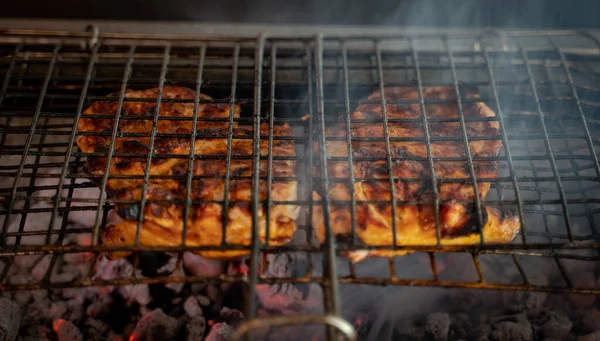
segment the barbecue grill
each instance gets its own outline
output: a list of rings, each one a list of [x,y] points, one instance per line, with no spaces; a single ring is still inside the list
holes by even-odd
[[[196,35],[105,32],[94,26],[78,31],[7,29],[0,30],[0,173],[3,227],[0,239],[0,289],[5,292],[51,288],[174,282],[243,282],[247,288],[245,316],[247,320],[238,330],[238,337],[264,325],[303,324],[329,324],[331,337],[340,332],[350,339],[357,338],[353,326],[340,317],[340,285],[355,284],[449,287],[600,295],[598,286],[585,286],[571,279],[570,265],[577,262],[597,262],[600,237],[597,227],[600,210],[600,134],[600,32],[585,31],[421,30],[384,33],[280,32],[239,35]],[[224,120],[254,127],[288,122],[294,129],[297,152],[299,201],[282,203],[302,206],[298,240],[281,248],[259,243],[256,231],[251,246],[227,245],[210,247],[156,247],[152,246],[110,247],[101,244],[98,237],[116,200],[104,195],[108,176],[100,178],[100,196],[84,198],[74,197],[75,191],[96,188],[83,168],[86,155],[76,146],[77,124],[85,108],[95,100],[124,102],[124,89],[162,88],[166,84],[181,85],[212,96],[214,100],[195,99],[194,106],[207,102],[242,105],[242,117]],[[324,143],[336,138],[324,135],[326,125],[336,123],[352,124],[349,113],[373,90],[402,85],[414,86],[421,92],[420,101],[402,100],[401,104],[419,104],[424,110],[433,100],[422,99],[423,86],[450,86],[456,89],[460,103],[483,101],[495,111],[502,131],[499,137],[467,137],[465,123],[476,119],[459,116],[463,135],[449,140],[500,139],[504,144],[498,159],[501,175],[493,180],[489,196],[475,202],[480,219],[482,203],[516,211],[523,225],[514,243],[459,246],[437,245],[395,246],[429,258],[430,279],[416,279],[404,275],[397,265],[400,257],[389,261],[386,277],[361,276],[355,265],[336,258],[342,251],[382,248],[362,245],[356,241],[335,241],[328,221],[327,243],[314,243],[310,226],[313,205],[323,205],[326,219],[332,202],[326,195],[319,203],[312,198],[310,189],[358,179],[313,176],[313,167],[325,170],[328,161],[341,159],[326,156]],[[245,249],[251,252],[248,275],[134,277],[109,280],[87,278],[70,282],[53,282],[51,274],[59,256],[70,253],[117,251],[135,251],[134,267],[139,266],[139,252],[170,252]],[[256,317],[255,286],[260,283],[317,283],[323,286],[325,314],[281,317]],[[53,255],[47,272],[39,283],[13,283],[8,271],[17,258],[28,255]],[[304,276],[272,277],[263,273],[266,254],[284,252],[308,255]],[[448,253],[467,255],[478,276],[475,280],[446,280],[438,274],[438,258]],[[521,281],[506,283],[494,282],[493,268],[482,268],[480,258],[494,256],[509,259],[517,269]],[[253,225],[258,223],[257,207],[276,204],[268,194],[266,202],[258,201],[258,167],[253,168]],[[554,268],[556,280],[538,283],[534,280],[537,260]],[[87,214],[94,217],[92,226],[67,228],[70,215]],[[462,158],[427,158],[426,162],[459,161],[468,163],[474,184],[473,156]],[[91,245],[65,243],[71,235],[91,233]],[[483,98],[475,100],[460,95],[463,86],[478,88]],[[282,137],[262,136],[256,128],[252,141],[256,151],[260,140],[272,141]],[[409,181],[465,182],[463,179],[428,178]],[[26,221],[47,219],[36,229],[25,230]],[[116,127],[103,136],[141,136],[117,131]],[[271,170],[273,159],[253,153],[252,161],[267,159]],[[426,125],[436,120],[424,116],[416,120]],[[151,151],[147,159],[168,157]],[[179,119],[155,115],[150,120]],[[342,202],[356,209],[356,199]],[[205,119],[193,117],[193,123],[200,126]],[[181,159],[191,163],[196,157],[192,154]],[[182,176],[191,187],[191,173]],[[428,143],[439,138],[414,139]],[[271,171],[265,180],[275,181]],[[349,146],[355,140],[343,138]],[[151,176],[141,176],[146,184]],[[177,101],[164,98],[161,103]],[[184,133],[180,138],[194,138]]]

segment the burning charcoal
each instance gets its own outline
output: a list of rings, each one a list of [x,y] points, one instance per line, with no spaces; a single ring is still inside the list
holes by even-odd
[[[600,311],[595,308],[590,310],[583,316],[582,321],[583,327],[585,332],[590,332],[598,330],[600,330]]]
[[[548,321],[544,323],[541,327],[541,334],[546,337],[550,337],[555,338],[560,340],[564,340],[567,338],[572,327],[572,323],[569,318],[563,315],[559,314],[555,312],[551,312]]]
[[[197,295],[196,298],[201,307],[206,307],[210,306],[211,302],[211,300],[207,297],[203,295]]]
[[[497,341],[528,341],[533,340],[533,336],[532,327],[524,313],[515,315],[499,318],[497,322],[493,324],[493,330],[491,333],[491,339]]]
[[[193,296],[189,296],[184,303],[184,309],[187,315],[192,318],[198,315],[202,315],[203,314],[202,310],[199,305],[197,299]]]
[[[208,335],[205,339],[205,341],[230,341],[235,333],[234,329],[226,323],[222,322],[223,323],[218,323],[213,325]]]
[[[79,329],[72,323],[66,320],[62,319],[58,319],[53,322],[53,329],[56,334],[59,341],[82,341],[83,337]]]
[[[86,314],[90,317],[94,318],[99,316],[107,312],[108,312],[108,306],[100,301],[96,301],[89,305],[86,309]]]
[[[577,337],[577,341],[600,341],[600,331],[596,331],[596,332],[590,334],[584,335],[586,336],[580,336],[578,339]]]
[[[50,307],[45,312],[45,316],[47,320],[54,320],[60,318],[66,313],[68,309],[66,306],[66,302],[62,300],[60,300],[55,302],[51,303]]]
[[[82,304],[81,304],[71,307],[69,313],[65,315],[65,319],[75,324],[78,324],[83,320],[84,316],[84,308]],[[68,301],[71,302],[76,302],[74,301]]]
[[[136,302],[144,306],[148,304],[151,301],[149,285],[145,284],[138,284],[134,285],[126,285],[118,288],[119,293],[127,300]]]
[[[425,328],[427,334],[437,341],[444,341],[448,339],[448,335],[450,328],[450,318],[449,314],[445,313],[433,313],[428,316]]]
[[[180,327],[179,323],[176,319],[165,314],[162,309],[158,308],[143,316],[138,322],[135,329],[131,335],[130,340],[136,340],[157,341],[170,340],[176,338]]]
[[[208,276],[217,276],[222,274],[222,261],[207,259],[189,252],[184,252],[183,257],[183,266],[185,270],[195,276],[203,277]]]
[[[186,340],[189,341],[202,340],[206,327],[206,321],[203,315],[197,315],[189,321],[186,327]]]
[[[136,325],[134,324],[129,324],[124,327],[124,334],[127,340],[131,338],[129,337],[134,331],[136,327]]]
[[[31,271],[31,273],[35,282],[38,282],[42,280],[46,274],[50,265],[51,260],[53,256],[47,255],[41,258],[34,266]]]
[[[16,337],[19,330],[20,324],[20,310],[17,304],[14,302],[5,298],[0,298],[0,341],[13,341]]]

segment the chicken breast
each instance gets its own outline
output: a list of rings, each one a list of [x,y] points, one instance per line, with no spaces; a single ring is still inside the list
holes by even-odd
[[[364,122],[351,124],[352,143],[353,166],[347,160],[339,161],[335,157],[348,158],[345,124],[327,127],[327,141],[328,173],[331,180],[328,193],[330,200],[350,201],[353,189],[357,205],[355,214],[356,232],[359,242],[371,246],[393,246],[392,198],[383,123]],[[394,182],[395,199],[397,204],[395,215],[397,245],[437,245],[437,238],[432,171],[428,161],[424,127],[421,118],[420,104],[390,104],[386,106]],[[459,121],[459,111],[456,103],[426,104],[431,151],[433,158],[461,158],[465,160],[434,161],[434,172],[440,202],[439,211],[441,245],[463,245],[481,243],[481,233],[476,225],[475,192],[469,169],[466,150]],[[463,103],[468,138],[494,137],[498,139],[478,139],[468,143],[473,158],[498,156],[502,146],[498,122],[484,119],[494,117],[495,113],[482,102]],[[514,213],[504,212],[497,208],[482,207],[483,238],[486,243],[504,243],[512,241],[520,229],[519,219]],[[331,204],[331,226],[337,239],[348,240],[352,233],[351,204]],[[476,160],[473,165],[476,178],[489,180],[477,182],[479,199],[483,200],[491,189],[490,179],[498,178],[498,161]],[[350,115],[353,120],[381,120],[383,116],[381,104],[362,104]],[[391,87],[384,90],[385,100],[418,100],[418,90],[414,87]],[[425,99],[456,100],[454,87],[430,87],[423,90]],[[349,252],[346,256],[357,262],[369,256],[391,257],[403,254],[407,251],[370,250]],[[314,205],[313,226],[320,241],[325,242],[326,228],[322,204]],[[317,188],[313,193],[314,200],[323,200],[324,188]],[[368,101],[381,101],[380,91],[376,91],[368,97]],[[480,96],[469,91],[465,97],[473,99]],[[421,138],[423,141],[406,141],[401,138]],[[445,182],[444,179],[465,179],[457,182]],[[350,180],[351,170],[355,178],[354,184]],[[469,121],[469,118],[481,118],[481,121]],[[421,204],[408,201],[429,202]],[[447,138],[459,138],[456,142]]]
[[[110,177],[107,183],[107,192],[116,202],[116,212],[125,220],[118,224],[105,227],[101,233],[103,243],[109,245],[135,245],[139,215],[143,217],[140,231],[140,244],[147,246],[172,246],[183,245],[184,217],[186,200],[192,200],[187,217],[187,229],[185,246],[220,246],[223,242],[250,246],[252,231],[252,179],[253,129],[235,124],[232,130],[230,176],[227,195],[229,202],[225,218],[224,212],[228,143],[228,121],[205,121],[201,119],[239,117],[239,106],[202,103],[199,108],[194,144],[194,157],[190,193],[186,189],[193,124],[191,119],[183,120],[178,118],[193,117],[194,103],[163,103],[160,107],[160,114],[150,167],[150,178],[144,193],[144,177],[151,137],[117,137],[114,144],[115,154],[108,165],[106,154],[110,146],[111,136],[79,136],[77,141],[81,150],[88,153],[101,153],[105,155],[88,157],[86,165],[89,172],[101,178],[109,167],[110,176],[136,176],[135,179]],[[281,245],[290,241],[295,230],[299,209],[295,204],[286,205],[280,202],[297,200],[295,146],[289,138],[293,135],[289,125],[274,126],[272,185],[268,188],[267,183],[269,150],[268,145],[269,126],[262,124],[260,147],[261,154],[259,191],[261,200],[266,200],[268,195],[277,203],[268,208],[262,205],[258,212],[260,241],[266,243],[267,213],[269,208],[269,245]],[[151,133],[155,101],[143,102],[124,102],[118,132]],[[119,103],[103,101],[95,103],[85,111],[79,125],[79,132],[111,132]],[[164,86],[162,98],[194,100],[194,92],[184,87]],[[198,251],[200,255],[210,258],[228,259],[246,254],[250,251],[248,250]],[[140,91],[126,91],[126,97],[157,99],[158,89],[149,89]],[[149,122],[126,119],[132,116],[148,118]],[[111,258],[127,256],[126,252],[112,253]],[[105,118],[85,118],[89,114],[109,116]],[[140,213],[140,202],[143,196],[147,201]],[[174,136],[174,134],[186,134],[191,137]],[[200,99],[211,99],[206,94]]]

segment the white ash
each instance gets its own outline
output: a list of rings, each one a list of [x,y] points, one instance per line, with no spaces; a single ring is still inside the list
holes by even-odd
[[[185,300],[184,305],[184,309],[187,315],[191,318],[192,318],[203,313],[201,308],[196,297],[192,296]]]
[[[426,332],[433,340],[438,341],[447,341],[450,328],[450,318],[449,314],[445,313],[435,313],[429,315],[427,319],[425,328]]]
[[[140,340],[153,341],[174,340],[183,326],[181,322],[175,318],[167,315],[159,308],[144,315],[137,324],[130,338],[131,341]]]
[[[191,319],[188,323],[186,327],[186,341],[194,341],[203,339],[206,327],[206,320],[204,316],[200,315],[197,315]]]
[[[11,341],[15,340],[19,330],[20,324],[20,310],[17,304],[5,298],[0,298],[0,341]]]

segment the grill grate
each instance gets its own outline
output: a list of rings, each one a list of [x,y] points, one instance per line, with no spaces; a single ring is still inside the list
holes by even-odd
[[[570,279],[567,262],[597,262],[600,235],[596,227],[600,210],[600,166],[598,162],[600,121],[600,42],[595,34],[570,31],[435,33],[390,36],[238,37],[197,37],[7,30],[0,32],[0,76],[3,80],[0,92],[0,191],[4,226],[0,240],[0,288],[7,291],[58,287],[194,281],[245,281],[251,289],[259,283],[320,283],[324,287],[327,318],[308,317],[300,322],[326,322],[350,333],[337,317],[340,313],[339,285],[348,283],[430,286],[599,294],[598,287],[584,287]],[[82,199],[73,193],[95,188],[83,168],[86,154],[79,151],[74,141],[79,134],[111,136],[110,157],[131,157],[137,155],[113,153],[116,137],[174,137],[191,139],[193,148],[195,134],[161,134],[156,131],[158,120],[179,120],[183,118],[158,116],[158,109],[149,117],[117,116],[117,120],[143,119],[154,121],[151,134],[118,132],[116,128],[106,133],[78,133],[75,129],[84,109],[95,100],[117,101],[122,108],[125,89],[159,87],[172,84],[186,86],[196,91],[195,110],[203,103],[240,104],[243,116],[222,119],[188,118],[195,128],[208,120],[229,122],[228,140],[248,138],[253,140],[252,223],[256,227],[260,205],[295,204],[307,212],[300,217],[300,243],[284,246],[260,245],[257,231],[253,231],[251,247],[238,245],[210,247],[186,247],[184,239],[178,247],[108,247],[99,244],[99,232],[114,204],[127,202],[99,195]],[[392,141],[415,141],[427,144],[427,158],[406,157],[433,165],[438,162],[458,161],[467,163],[472,184],[477,185],[473,161],[499,160],[501,173],[498,179],[477,179],[493,183],[488,197],[475,202],[479,222],[483,221],[482,204],[515,209],[522,223],[521,233],[511,245],[441,246],[437,227],[438,245],[396,246],[416,253],[389,261],[389,274],[384,277],[361,276],[359,266],[335,259],[337,254],[346,250],[387,248],[359,245],[356,236],[356,198],[341,203],[324,196],[321,203],[312,199],[310,188],[365,181],[352,174],[347,178],[313,175],[313,165],[325,170],[329,161],[375,161],[366,157],[335,157],[325,155],[325,142],[344,141],[350,150],[354,141],[385,141],[388,165],[395,161],[389,148]],[[54,283],[50,276],[59,256],[66,253],[133,250],[174,252],[246,248],[252,251],[249,276],[128,278],[108,281],[90,278],[70,283]],[[424,86],[452,86],[459,100],[461,137],[431,137],[427,125],[452,120],[447,118],[383,119],[385,137],[350,137],[350,125],[382,120],[351,120],[350,113],[374,90],[403,85],[415,86],[419,91],[419,100],[377,100],[372,104],[418,104],[424,113],[430,104],[449,101],[423,99]],[[304,276],[277,278],[266,277],[259,271],[260,253],[293,252],[309,254]],[[499,157],[433,157],[429,145],[437,141],[457,141],[469,148],[467,141],[500,139],[504,146]],[[46,276],[38,283],[11,283],[8,273],[17,256],[53,254]],[[469,257],[477,275],[475,280],[447,280],[440,276],[439,261],[451,253]],[[496,283],[479,261],[486,257],[508,257],[520,274],[520,283]],[[353,239],[348,243],[336,243],[331,227],[331,205],[342,204],[351,206]],[[299,180],[301,193],[297,201],[276,202],[270,192],[272,181]],[[324,205],[328,241],[323,245],[314,244],[311,224],[314,204]],[[424,138],[389,137],[388,123],[419,122],[426,129]],[[424,259],[430,268],[430,279],[417,279],[402,275],[401,263],[410,257]],[[396,204],[434,204],[436,223],[439,227],[439,201],[436,184],[466,181],[432,176],[401,180],[406,181],[429,181],[434,189],[435,202],[394,200]],[[467,122],[498,121],[502,136],[467,137]],[[145,161],[144,191],[151,178],[178,178],[183,176],[154,176],[148,172],[152,158],[179,157],[192,168],[194,160],[210,156],[156,154],[152,147]],[[541,260],[552,265],[561,280],[536,284],[530,263]],[[486,102],[497,114],[496,118],[465,118],[461,106],[476,101]],[[273,176],[272,163],[277,159],[294,160],[298,165],[300,177],[284,178]],[[273,142],[279,139],[291,139],[298,149],[295,157],[272,156]],[[346,137],[333,137],[325,135],[327,125],[341,122],[346,124]],[[233,136],[233,122],[253,126],[254,137]],[[288,122],[296,132],[294,137],[274,136],[273,126]],[[68,244],[69,235],[91,233],[91,246]],[[94,216],[89,226],[69,226],[70,215]],[[477,87],[483,98],[475,100],[463,98],[461,86]],[[259,178],[269,183],[266,202],[259,201]],[[255,293],[250,289],[246,315],[255,317]],[[268,176],[259,177],[259,159],[268,161]],[[226,193],[231,179],[249,179],[233,174],[227,166],[225,181]],[[268,140],[268,156],[259,155],[259,140]],[[45,228],[24,230],[30,220],[40,220]],[[261,122],[268,122],[269,134],[261,136],[259,129]],[[100,181],[100,193],[105,193],[109,172]],[[233,155],[230,142],[226,162],[244,157]],[[183,175],[190,193],[193,173]],[[284,318],[264,321],[276,324],[295,322]],[[157,104],[184,101],[159,97]],[[184,216],[190,215],[191,198],[187,197]],[[212,95],[214,100],[199,99],[200,92]],[[109,176],[128,180],[140,176]],[[225,208],[235,202],[225,197]],[[144,198],[140,204],[142,208],[150,202]],[[244,329],[263,322],[250,322]],[[380,199],[368,203],[389,203]],[[322,273],[317,263],[323,259]]]

